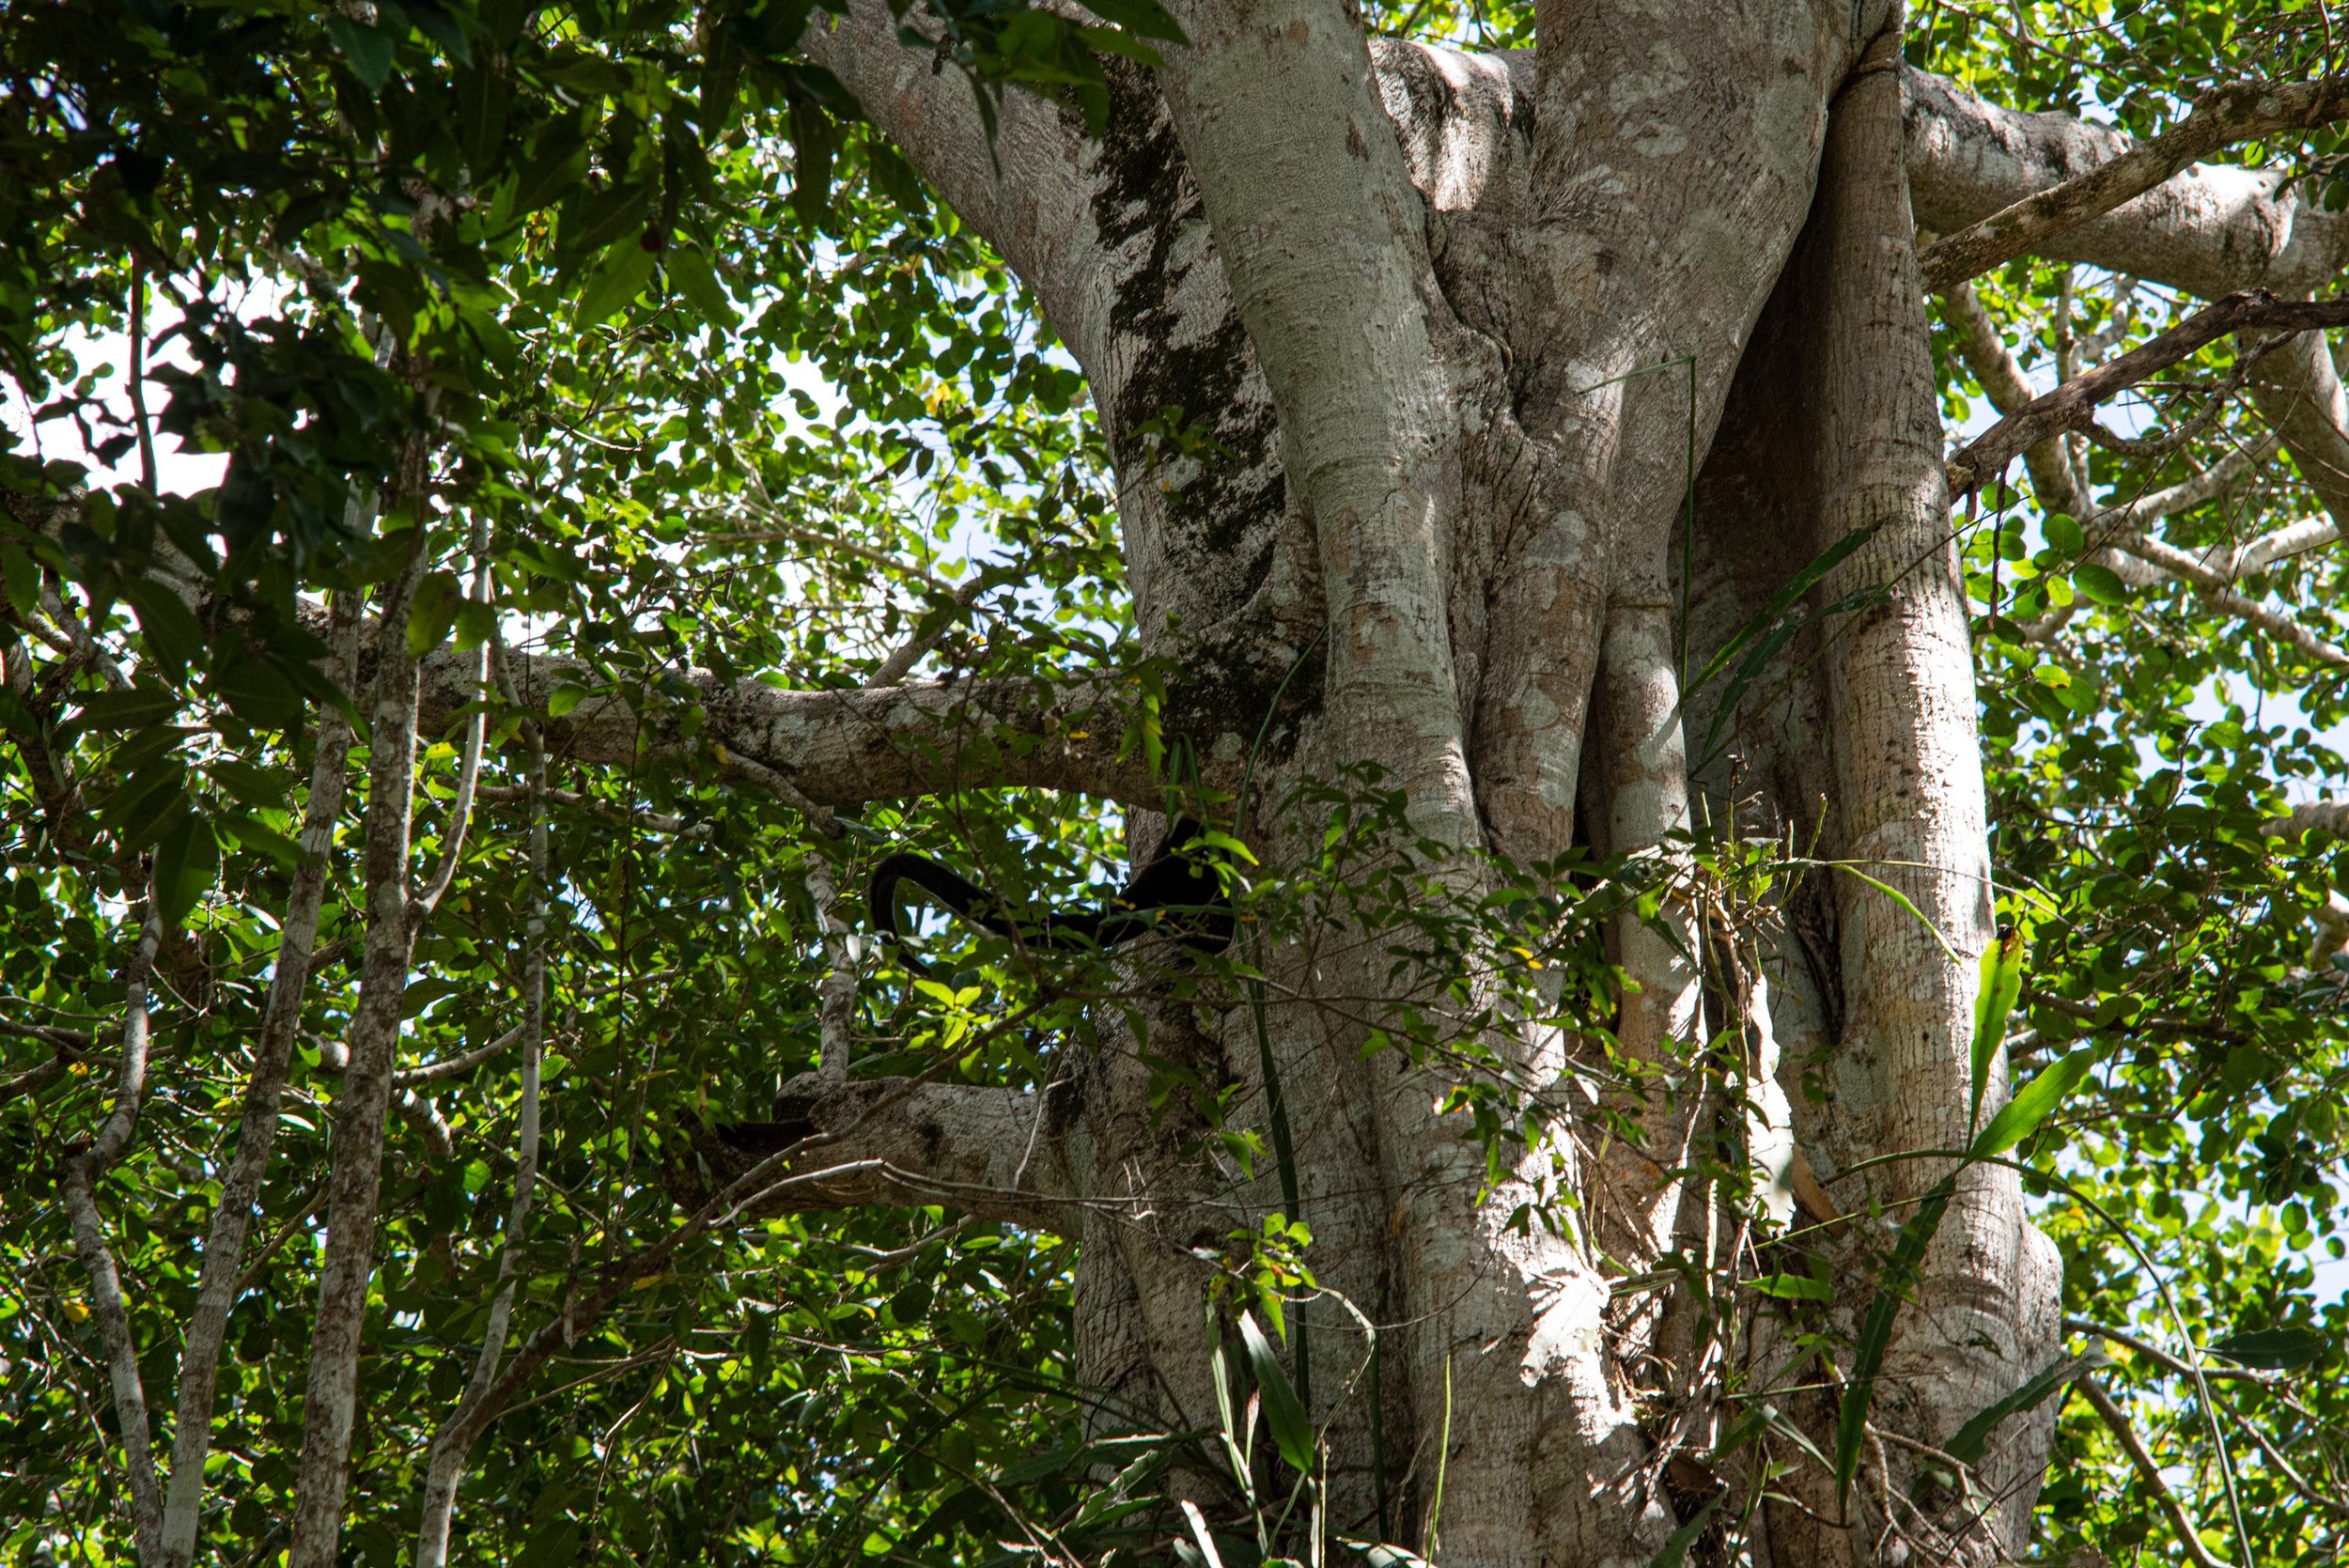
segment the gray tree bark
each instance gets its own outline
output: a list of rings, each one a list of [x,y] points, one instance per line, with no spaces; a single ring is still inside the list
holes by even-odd
[[[1797,1109],[1796,1132],[1826,1177],[1876,1155],[1962,1141],[1973,959],[1990,935],[1967,613],[1950,542],[1902,145],[1902,79],[1882,8],[1766,5],[1663,35],[1637,7],[1560,7],[1531,56],[1482,57],[1363,37],[1339,7],[1271,0],[1180,11],[1190,40],[1156,73],[1119,70],[1108,132],[1087,143],[1065,116],[1014,96],[994,163],[966,101],[926,77],[877,6],[812,34],[809,47],[1024,276],[1090,377],[1119,471],[1128,560],[1145,638],[1193,672],[1187,710],[1207,755],[1250,733],[1273,678],[1305,658],[1309,698],[1283,720],[1268,787],[1370,761],[1403,790],[1413,831],[1446,851],[1431,886],[1475,892],[1480,852],[1534,861],[1584,843],[1630,853],[1662,844],[1718,783],[1690,772],[1678,678],[1821,550],[1856,526],[1876,531],[1842,580],[1893,582],[1890,598],[1781,701],[1745,759],[1775,824],[1813,825],[1824,802],[1841,853],[1927,868],[1902,880],[1959,956],[1858,880],[1819,893],[1831,933],[1825,967],[1781,960],[1766,987],[1789,1079],[1823,1064],[1837,1096]],[[1346,1389],[1365,1347],[1324,1311],[1309,1342],[1341,1528],[1365,1529],[1384,1494],[1401,1539],[1426,1542],[1441,1437],[1446,1561],[1645,1560],[1681,1521],[1658,1434],[1719,1431],[1718,1411],[1652,1408],[1714,1399],[1647,1315],[1610,1311],[1610,1283],[1701,1231],[1708,1198],[1661,1175],[1709,1108],[1651,1107],[1646,1149],[1594,1158],[1565,1133],[1532,1142],[1492,1191],[1469,1118],[1438,1110],[1447,1075],[1392,1051],[1361,1062],[1364,1025],[1336,997],[1406,998],[1411,983],[1304,949],[1268,954],[1271,1053],[1292,1112],[1316,1270],[1382,1327],[1381,1452]],[[1269,1181],[1201,1167],[1110,1051],[1082,1089],[1065,1171],[1085,1207],[1079,1333],[1087,1374],[1176,1424],[1209,1417],[1196,1249],[1280,1203]],[[1971,1176],[1888,1373],[1882,1421],[1930,1443],[2021,1382],[2052,1354],[2053,1281],[2011,1178]],[[1626,1054],[1661,1059],[1694,1028],[1696,985],[1673,946],[1635,923],[1618,933],[1618,958],[1640,983],[1617,1025]],[[1154,1027],[1154,1049],[1182,1039],[1202,1076],[1265,1093],[1244,1007],[1206,1030]],[[1847,1529],[1774,1520],[1788,1550],[1867,1560],[1890,1539],[1875,1505],[1856,1501]],[[1512,1077],[1552,1088],[1592,1048],[1530,1029],[1501,1046]],[[1230,455],[1215,468],[1163,458],[1129,432],[1179,406]],[[1585,1232],[1517,1234],[1510,1213],[1567,1193],[1594,1217]],[[2029,1491],[2018,1486],[1954,1557],[2019,1543]],[[1696,536],[1679,536],[1687,463],[1711,450]],[[1998,1473],[2036,1477],[2046,1434],[2015,1436]],[[1897,1204],[1938,1172],[1893,1164],[1873,1180]],[[1783,382],[1751,384],[1757,323]],[[1269,864],[1301,846],[1263,828]]]
[[[1402,799],[1419,894],[1433,908],[1579,847],[1649,859],[1676,894],[1608,936],[1627,986],[1604,1029],[1536,1024],[1506,1010],[1446,1037],[1444,1018],[1502,997],[1491,953],[1394,970],[1378,931],[1340,916],[1256,947],[1265,1005],[1143,997],[1149,1046],[1267,1121],[1277,1079],[1326,1299],[1300,1312],[1297,1373],[1328,1433],[1331,1523],[1475,1565],[1645,1562],[1714,1496],[1787,1464],[1751,1549],[1773,1564],[1978,1562],[2024,1550],[2052,1418],[2011,1420],[1957,1496],[1921,1486],[1914,1460],[2055,1358],[2057,1268],[2010,1172],[1967,1169],[1887,1358],[1852,1492],[1806,1453],[1831,1448],[1841,1373],[1750,1301],[1708,1326],[1670,1264],[1723,1271],[1806,1190],[1812,1228],[1767,1244],[1823,1252],[1841,1290],[1828,1324],[1848,1337],[1896,1223],[1966,1142],[1975,961],[1993,936],[1967,600],[1951,529],[1916,234],[1961,229],[2127,152],[2113,132],[1990,106],[1900,64],[1895,7],[1788,0],[1695,10],[1640,0],[1543,0],[1536,50],[1501,56],[1369,38],[1343,0],[1182,0],[1186,42],[1153,70],[1115,61],[1103,134],[1042,97],[1007,92],[991,143],[964,83],[907,46],[881,0],[853,0],[805,40],[927,179],[1020,274],[1089,379],[1117,474],[1127,564],[1144,646],[1180,664],[1163,716],[1221,789],[1251,780],[1249,835],[1267,867],[1304,864],[1321,823],[1271,809],[1294,785],[1371,768]],[[1076,1351],[1101,1423],[1211,1428],[1210,1260],[1288,1203],[1276,1171],[1221,1163],[1199,1111],[1164,1107],[1124,1014],[1044,1093],[848,1079],[841,1050],[788,1091],[775,1135],[668,1240],[611,1268],[580,1310],[593,1317],[691,1238],[741,1212],[933,1202],[1077,1237]],[[968,784],[1044,785],[1156,809],[1160,783],[1117,745],[1120,686],[910,682],[901,658],[866,691],[781,691],[698,676],[702,724],[595,691],[545,737],[587,763],[707,747],[811,812]],[[392,607],[374,681],[366,982],[341,1097],[293,1560],[330,1562],[339,1529],[412,902],[407,888],[412,737],[478,693],[479,671],[445,655],[406,660]],[[2349,229],[2265,172],[2195,166],[2108,212],[2030,231],[2046,252],[2214,295],[2250,286],[2310,294],[2349,258]],[[76,1170],[76,1232],[101,1288],[142,1534],[177,1561],[196,1518],[211,1363],[249,1197],[242,1166],[195,1328],[169,1503],[160,1497],[94,1195],[139,1094],[128,1066],[114,1125]],[[2215,566],[2112,536],[2149,568],[2223,585],[2338,530],[2349,462],[2340,376],[2313,341],[2270,357],[2255,393],[2334,516]],[[1809,846],[1876,880],[1812,870],[1750,933],[1708,924],[1683,835],[1700,822]],[[1859,613],[1823,619],[1739,700],[1683,684],[1820,554],[1859,534],[1865,542],[1810,595],[1814,608],[1876,589]],[[462,1454],[572,1327],[545,1326],[506,1356],[501,1317],[433,1464],[425,1555],[444,1549]],[[1491,1169],[1477,1119],[1451,1095],[1465,1074],[1553,1112]],[[1748,1104],[1685,1069],[1713,1032],[1747,1044]],[[1699,1153],[1741,1144],[1766,1185],[1748,1201],[1693,1172]],[[956,772],[962,741],[1005,731],[1041,741],[976,778]],[[515,657],[507,696],[535,708],[579,666]],[[2028,392],[1970,317],[1962,348],[2005,401]],[[1713,1462],[1727,1426],[1766,1392],[1782,1424]],[[1213,459],[1178,455],[1145,433],[1176,411],[1213,438]],[[1364,1050],[1413,1008],[1445,1048]],[[1233,1500],[1212,1473],[1175,1473],[1177,1496],[1219,1518]],[[265,1116],[288,1040],[278,1032],[255,1093]],[[2043,489],[2073,483],[2054,442],[2033,456]]]

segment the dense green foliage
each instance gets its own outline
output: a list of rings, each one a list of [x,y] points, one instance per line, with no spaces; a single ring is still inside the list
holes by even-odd
[[[267,984],[319,704],[318,597],[382,583],[430,552],[412,634],[568,653],[646,707],[692,703],[687,666],[800,687],[852,687],[916,630],[946,629],[925,669],[1055,676],[1132,661],[1106,461],[1077,377],[1008,273],[792,49],[805,5],[378,1],[372,18],[260,0],[25,0],[0,8],[0,374],[51,425],[0,455],[8,675],[0,795],[0,1148],[16,1175],[0,1199],[0,1559],[118,1561],[126,1533],[104,1369],[53,1172],[106,1115],[126,958],[148,878],[185,933],[163,943],[153,1090],[131,1152],[102,1187],[150,1400],[168,1412],[180,1332]],[[2217,1546],[2224,1452],[2264,1564],[2337,1558],[2342,1521],[2283,1479],[2349,1496],[2341,1275],[2311,1268],[2342,1254],[2348,970],[2310,949],[2310,915],[2349,875],[2337,842],[2262,833],[2287,800],[2343,781],[2344,679],[2183,591],[2130,590],[2081,557],[2080,529],[2015,499],[1968,526],[2004,917],[2027,930],[2016,1076],[2077,1048],[2097,1052],[2091,1079],[2019,1155],[2048,1177],[2042,1212],[2066,1250],[2065,1312],[2174,1347],[2257,1330],[2288,1380],[2217,1385],[2222,1449],[2191,1386],[2117,1348],[2119,1382]],[[1007,1227],[878,1209],[776,1219],[698,1244],[560,1358],[479,1446],[459,1514],[462,1561],[977,1561],[1051,1540],[1093,1555],[1116,1527],[1078,1462],[1122,1467],[1140,1496],[1166,1450],[1075,1453],[1066,1245]],[[524,1267],[523,1327],[561,1314],[583,1270],[662,1234],[675,1216],[663,1163],[682,1117],[757,1119],[780,1082],[813,1064],[820,977],[804,857],[834,855],[848,887],[883,835],[936,846],[1016,892],[1070,895],[1116,850],[1115,825],[1080,800],[998,791],[871,812],[864,834],[826,842],[708,751],[618,768],[552,766],[552,986],[542,1194]],[[520,1079],[497,1061],[428,1086],[459,1152],[440,1157],[426,1117],[395,1119],[352,1495],[354,1555],[388,1565],[407,1548],[425,1442],[462,1384],[493,1286]],[[208,1540],[228,1562],[272,1553],[298,1451],[333,1038],[357,991],[357,867],[339,858],[249,1292],[232,1317]],[[2132,129],[2155,129],[2210,81],[2309,70],[2317,12],[2174,0],[2121,16],[2067,6],[1919,9],[1910,57],[2022,107],[2111,105]],[[418,948],[403,1062],[452,1059],[514,1025],[528,874],[521,747],[499,744],[453,894]],[[863,991],[859,1071],[925,1069],[945,1055],[970,1082],[1036,1083],[1083,1019],[1066,995],[1009,1028],[989,1015],[1028,999],[1000,953],[947,1001],[892,976]],[[1025,81],[1096,106],[1093,46],[1142,54],[1170,29],[1149,0],[1093,8],[1121,31],[960,0],[934,7],[977,94]],[[2167,1554],[2167,1527],[2102,1424],[2073,1402],[2041,1516],[2046,1553]],[[2152,288],[2018,262],[1983,285],[2027,366],[2092,331],[2131,342],[2187,307]],[[139,398],[158,440],[228,458],[216,490],[163,493],[129,418],[126,324],[138,313],[162,359]],[[2310,509],[2310,493],[2279,457],[2248,487],[2171,523],[2173,539],[2242,540]],[[2263,592],[2337,643],[2347,587],[2337,550],[2279,565]],[[1446,4],[1379,8],[1393,31],[1495,44],[1524,40],[1531,10]],[[2099,490],[2132,495],[2257,432],[2247,407],[2162,467],[2098,451]],[[417,862],[428,868],[448,837],[456,734],[428,737]],[[414,449],[429,452],[436,507],[352,530]],[[495,612],[459,602],[476,528],[493,567]],[[203,579],[192,606],[149,569],[189,560]],[[2071,601],[2083,610],[2050,642],[2015,628]],[[1952,355],[1943,380],[1953,421],[1975,407]],[[2261,152],[2332,169],[2325,140]]]

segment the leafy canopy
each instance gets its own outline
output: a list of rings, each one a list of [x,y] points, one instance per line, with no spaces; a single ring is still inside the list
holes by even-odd
[[[131,905],[150,874],[191,939],[165,951],[156,1094],[106,1191],[150,1398],[167,1389],[284,907],[319,680],[316,597],[386,582],[418,548],[434,553],[415,635],[474,647],[492,633],[583,661],[590,687],[690,706],[687,667],[800,688],[854,686],[909,635],[941,633],[927,668],[1055,678],[1132,661],[1106,461],[1077,377],[1019,285],[795,48],[806,5],[381,0],[370,11],[249,1],[72,0],[0,12],[0,367],[45,432],[0,451],[0,581],[23,655],[0,696],[7,885],[0,902],[0,1137],[22,1177],[0,1195],[0,1546],[105,1560],[122,1550],[101,1348],[48,1173],[103,1116]],[[2342,778],[2343,677],[2179,588],[2131,588],[2091,559],[2080,525],[2023,495],[1966,530],[2004,917],[2029,936],[2009,1047],[2022,1074],[2086,1048],[2096,1067],[2016,1157],[2067,1186],[2043,1185],[2071,1315],[2303,1373],[2286,1389],[2232,1381],[2215,1392],[2263,1560],[2314,1560],[2334,1528],[2244,1436],[2248,1422],[2314,1486],[2342,1492],[2340,1274],[2343,1090],[2343,967],[2310,948],[2310,914],[2349,880],[2337,841],[2263,832],[2289,800]],[[1064,1244],[931,1211],[786,1218],[704,1244],[590,1334],[476,1450],[466,1550],[497,1560],[977,1560],[1026,1528],[1113,1531],[1121,1508],[1080,1485],[1088,1465],[1123,1471],[1118,1496],[1147,1496],[1163,1448],[1081,1450]],[[819,955],[806,858],[866,852],[807,841],[793,812],[702,757],[564,774],[553,803],[550,1113],[523,1307],[557,1312],[574,1271],[665,1228],[660,1135],[679,1111],[748,1118],[813,1058]],[[365,1561],[397,1559],[428,1435],[453,1397],[487,1312],[520,1081],[494,1064],[455,1080],[443,1105],[464,1155],[453,1177],[416,1124],[395,1126],[350,1540]],[[2150,132],[2213,82],[2304,72],[2331,41],[2317,9],[2175,0],[2155,7],[1919,8],[1910,58],[2014,105],[2087,110]],[[216,1447],[214,1544],[260,1543],[288,1510],[314,1271],[315,1189],[291,1173],[264,1189],[265,1254],[233,1315]],[[527,812],[492,795],[468,842],[458,889],[418,950],[406,1051],[439,1061],[496,1039],[516,1017]],[[1139,58],[1178,35],[1151,0],[1092,7],[1107,29],[1021,8],[941,0],[905,18],[985,101],[1018,83],[1100,114],[1100,49]],[[1112,847],[1110,824],[1071,801],[1014,791],[871,812],[872,830],[972,860],[1015,896],[1071,897]],[[870,986],[856,1026],[874,1071],[955,1061],[969,1082],[1040,1082],[1057,1036],[986,1027],[1017,969],[994,948],[945,997]],[[2131,281],[2018,261],[1982,287],[2026,366],[2140,337],[2190,305]],[[2072,1404],[2041,1511],[2043,1551],[2159,1549],[2161,1515],[2101,1423]],[[357,888],[346,855],[333,885],[276,1169],[321,1171],[330,1053],[356,992]],[[2141,1424],[2210,1500],[2220,1463],[2191,1389],[2123,1352]],[[2305,481],[2280,459],[2172,527],[2195,544],[2251,538],[2309,506]],[[1427,1],[1371,8],[1386,30],[1491,47],[1530,42],[1532,8]],[[2338,553],[2281,562],[2257,586],[2327,641],[2345,641]],[[429,444],[442,510],[420,534],[354,505],[394,484],[412,436]],[[218,487],[181,496],[149,483],[136,408],[158,442],[226,459]],[[2097,493],[2119,498],[2186,477],[2209,446],[2153,460],[2092,453]],[[425,752],[420,856],[447,840],[453,734]],[[2338,149],[2322,136],[2273,149],[2327,194]],[[474,528],[484,530],[494,610],[462,600]],[[1952,354],[1940,365],[1952,423],[1978,416],[1978,391]],[[75,621],[94,630],[120,681],[70,646]],[[2255,442],[2256,416],[2235,407],[2211,441]],[[126,392],[133,337],[152,379]],[[2018,629],[2069,610],[2054,641]]]

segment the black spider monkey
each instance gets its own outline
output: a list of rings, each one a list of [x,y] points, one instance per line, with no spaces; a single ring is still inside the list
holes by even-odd
[[[1195,843],[1206,831],[1198,821],[1185,816],[1173,822],[1157,853],[1108,903],[1085,909],[1017,911],[1003,898],[926,856],[908,851],[892,852],[874,869],[868,890],[868,909],[877,931],[896,946],[901,962],[916,974],[931,972],[907,944],[894,895],[899,881],[910,882],[962,919],[988,931],[1039,947],[1060,950],[1107,949],[1153,931],[1172,931],[1192,951],[1212,954],[1228,946],[1235,926],[1229,900],[1207,846]]]

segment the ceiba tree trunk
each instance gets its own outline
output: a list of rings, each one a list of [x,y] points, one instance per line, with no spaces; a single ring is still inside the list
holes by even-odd
[[[1783,1082],[1760,1090],[1843,1210],[1903,1215],[1947,1164],[1862,1161],[1965,1141],[1975,960],[1994,936],[1967,605],[1952,539],[1912,218],[1912,178],[1946,230],[2116,150],[2072,122],[2000,112],[1900,66],[1897,13],[1881,1],[1546,5],[1535,51],[1486,56],[1367,37],[1344,0],[1229,0],[1174,8],[1190,39],[1154,71],[1117,63],[1104,134],[1044,98],[1009,92],[991,147],[964,85],[902,43],[888,7],[858,0],[805,40],[940,192],[1019,272],[1087,375],[1117,472],[1127,562],[1143,643],[1181,663],[1164,720],[1229,769],[1290,679],[1255,795],[1374,762],[1448,879],[1473,894],[1481,859],[1654,849],[1700,815],[1814,843],[1900,888],[1940,936],[1862,879],[1816,874],[1795,888],[1748,987]],[[1712,1484],[1669,1465],[1706,1452],[1736,1414],[1624,1276],[1707,1234],[1714,1198],[1672,1172],[1707,1107],[1626,1101],[1645,1146],[1599,1150],[1565,1129],[1536,1140],[1495,1184],[1470,1116],[1440,1110],[1447,1070],[1400,1050],[1362,1053],[1377,1000],[1411,985],[1336,939],[1268,952],[1268,1039],[1285,1098],[1315,1274],[1380,1327],[1376,1442],[1354,1320],[1315,1307],[1305,1372],[1330,1440],[1333,1518],[1343,1531],[1425,1545],[1440,1469],[1444,1564],[1644,1563]],[[849,1133],[895,1161],[958,1183],[972,1204],[1077,1235],[1077,1358],[1111,1424],[1212,1428],[1207,1259],[1283,1204],[1275,1174],[1217,1166],[1203,1124],[1152,1104],[1150,1071],[1104,1017],[1105,1047],[1037,1108],[933,1088]],[[1935,1446],[2055,1358],[2057,1266],[2010,1173],[1975,1169],[1964,1178],[1878,1381],[1873,1441],[1851,1497],[1786,1441],[1769,1452],[1793,1467],[1756,1529],[1769,1559],[1786,1565],[2020,1552],[2049,1436],[2044,1417],[2001,1426],[1970,1500],[1919,1487],[1908,1441]],[[2091,259],[2211,290],[2329,265],[2340,244],[2320,214],[2248,246],[2220,173],[2188,171],[2185,199],[2156,193],[2068,238]],[[1868,539],[1812,596],[1881,586],[1877,603],[1787,652],[1737,724],[1734,759],[1691,757],[1721,695],[1679,685],[1816,556],[1858,530]],[[1614,1026],[1625,1054],[1659,1060],[1706,1023],[1687,955],[1707,939],[1626,923],[1611,949],[1633,982]],[[1252,1015],[1165,1006],[1148,1039],[1262,1122],[1266,1086]],[[1761,1320],[1741,1345],[1740,1388],[1783,1387],[1782,1420],[1830,1448],[1834,1374]],[[819,801],[878,791],[886,768],[801,767],[822,745],[778,718],[727,744],[786,768]],[[1554,1085],[1585,1044],[1532,1027],[1489,1045],[1518,1083]],[[1824,1241],[1846,1312],[1865,1298],[1885,1227],[1856,1217]],[[796,1108],[818,1126],[849,1126],[871,1091],[808,1081]],[[1077,760],[1043,781],[1155,805],[1131,775]],[[894,1179],[828,1187],[809,1203],[902,1199]],[[1169,419],[1206,427],[1211,458],[1149,438]],[[1512,1226],[1522,1206],[1565,1198],[1584,1223]],[[1269,866],[1303,853],[1270,816],[1251,828]],[[916,725],[935,689],[872,699]],[[1702,463],[1692,522],[1682,512],[1690,458]],[[1212,1477],[1175,1477],[1212,1514]]]

